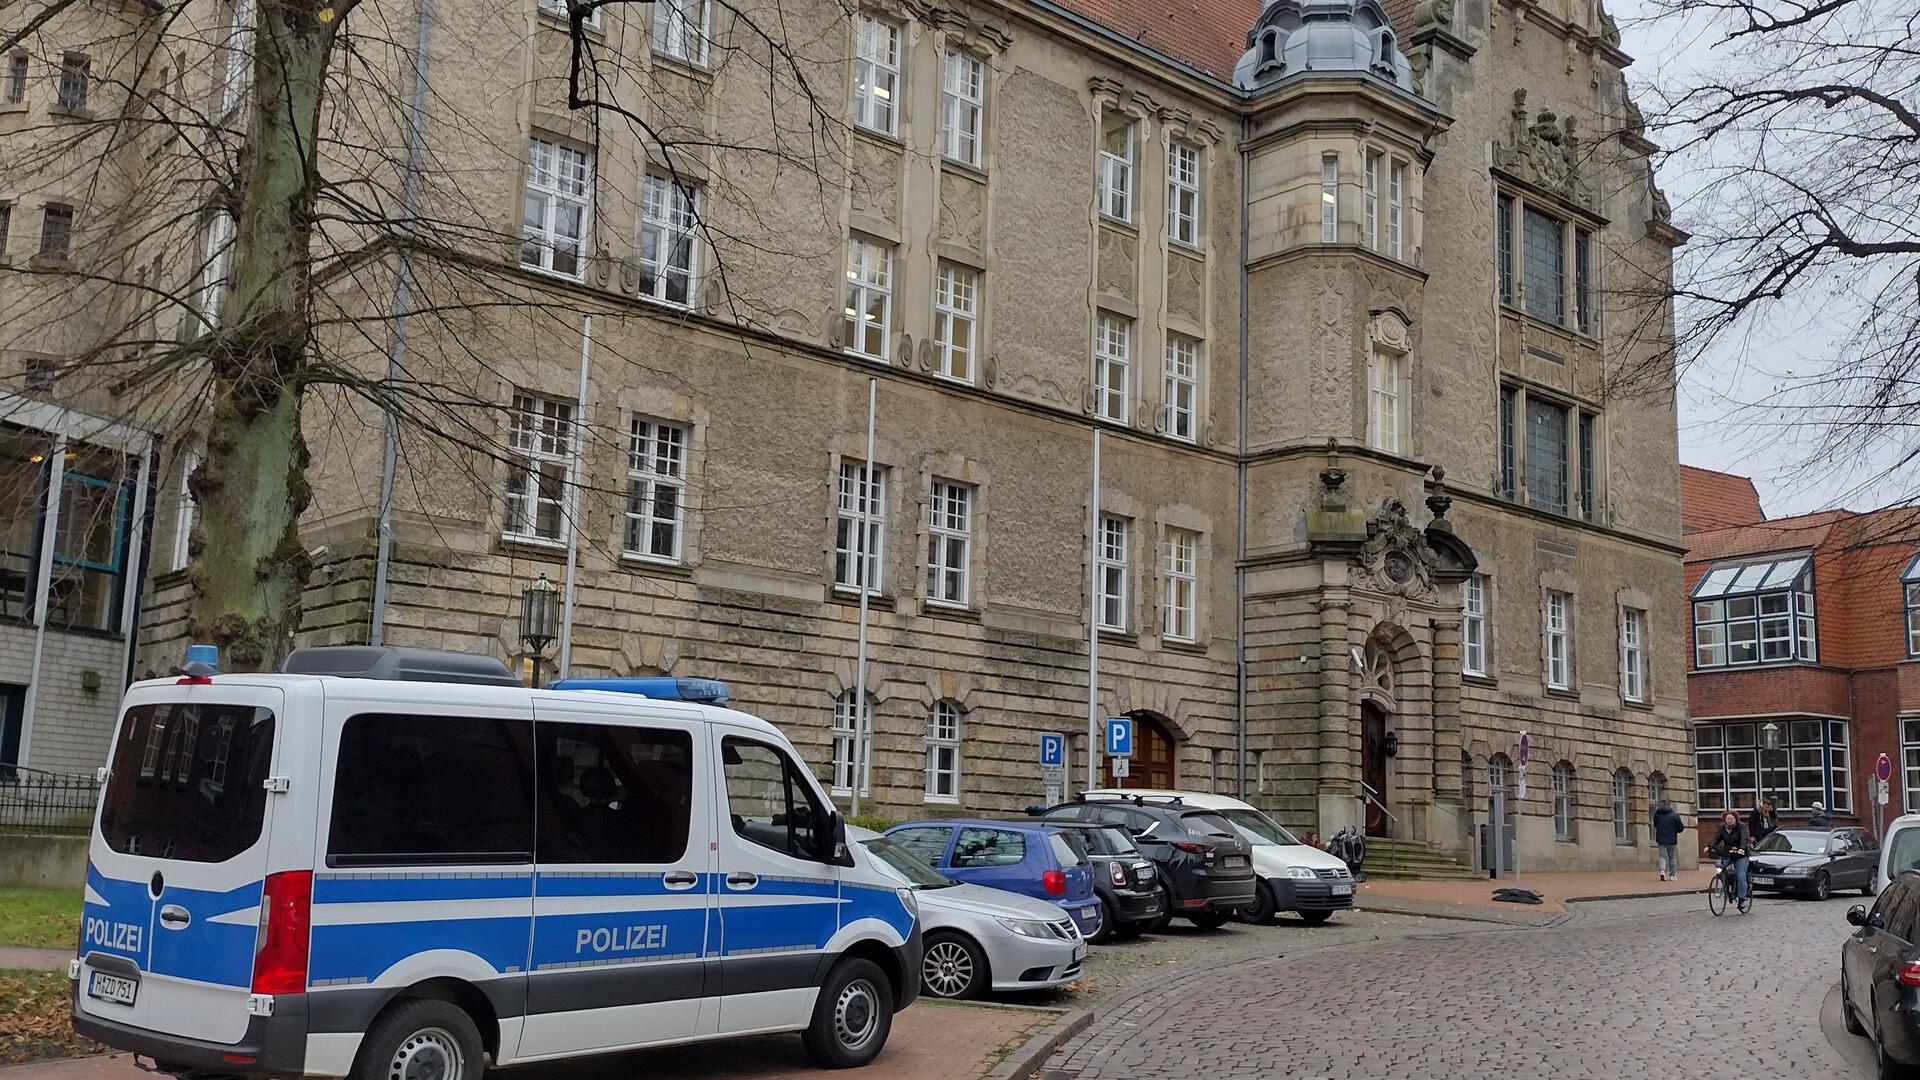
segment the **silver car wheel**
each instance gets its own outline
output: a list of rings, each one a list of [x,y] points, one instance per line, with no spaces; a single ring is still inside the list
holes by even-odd
[[[966,993],[976,976],[971,954],[960,942],[945,939],[927,947],[924,954],[923,967],[923,982],[930,993],[937,997],[953,997]]]
[[[844,988],[835,1003],[834,1014],[834,1031],[836,1039],[847,1052],[857,1054],[875,1038],[880,1026],[880,999],[876,989],[868,980],[856,978]]]
[[[415,1032],[401,1043],[390,1061],[387,1072],[389,1080],[459,1080],[464,1075],[463,1060],[458,1042],[451,1033],[436,1026]]]

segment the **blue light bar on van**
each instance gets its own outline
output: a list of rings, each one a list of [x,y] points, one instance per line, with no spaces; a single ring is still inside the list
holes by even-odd
[[[729,690],[725,683],[718,680],[699,678],[653,677],[609,677],[605,678],[567,678],[548,683],[545,688],[553,690],[595,690],[633,694],[659,700],[673,700],[712,704],[725,703],[729,697]]]

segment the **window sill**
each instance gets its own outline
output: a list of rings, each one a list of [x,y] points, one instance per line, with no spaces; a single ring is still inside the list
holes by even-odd
[[[578,274],[567,274],[534,264],[529,264],[522,261],[518,263],[521,269],[544,277],[576,284],[585,284],[585,275],[584,271]]]
[[[960,622],[980,623],[983,615],[977,608],[933,600],[925,600],[921,606],[921,614],[930,617]]]
[[[1184,254],[1199,257],[1204,259],[1207,254],[1206,250],[1196,242],[1190,242],[1169,236],[1168,243],[1171,250]]]
[[[1098,631],[1100,641],[1138,647],[1140,640],[1139,635],[1135,632],[1119,629],[1101,627]]]
[[[697,61],[655,48],[650,51],[651,59],[657,64],[664,64],[670,69],[694,79],[711,85],[714,80],[714,72],[704,61]]]
[[[952,376],[936,370],[932,373],[934,378],[940,382],[971,387],[976,385],[972,379]]]
[[[1592,333],[1579,330],[1570,325],[1555,322],[1545,317],[1534,314],[1508,300],[1502,299],[1500,303],[1502,310],[1507,314],[1522,320],[1534,327],[1567,337],[1576,342],[1596,348],[1600,346],[1600,339]]]
[[[1570,835],[1556,835],[1555,842],[1565,844],[1577,844],[1577,838]]]
[[[1622,708],[1639,712],[1650,713],[1655,710],[1652,701],[1641,699],[1622,699]]]
[[[62,627],[49,620],[46,626],[47,632],[104,641],[124,641],[124,635],[119,630],[108,630],[79,627]]]
[[[93,112],[85,106],[70,106],[56,103],[47,110],[51,116],[80,120],[90,120],[94,118]]]
[[[1462,671],[1462,683],[1491,688],[1496,688],[1499,684],[1497,678],[1483,673]]]
[[[497,546],[502,548],[540,554],[563,554],[566,548],[566,542],[562,539],[555,539],[519,534],[503,533],[498,536]]]
[[[885,131],[872,128],[853,122],[851,126],[854,134],[887,149],[902,151],[907,149],[905,142],[895,131]]]
[[[1139,229],[1131,220],[1115,217],[1102,210],[1099,215],[1101,224],[1115,229],[1135,238],[1139,237]]]
[[[642,571],[678,577],[691,577],[694,568],[681,560],[671,560],[623,551],[619,558],[621,565],[632,571]]]
[[[1169,651],[1193,655],[1205,655],[1209,652],[1207,644],[1198,640],[1188,640],[1163,636],[1160,640],[1162,648]]]
[[[872,354],[848,347],[843,347],[841,351],[845,355],[853,358],[883,365],[891,365],[891,360],[888,356]]]
[[[74,264],[70,257],[55,257],[39,253],[29,256],[28,267],[33,270],[59,271],[72,269]]]
[[[1115,417],[1097,414],[1095,418],[1098,422],[1111,425],[1130,430],[1132,426],[1130,420],[1124,417]]]
[[[984,183],[988,181],[988,176],[983,166],[969,163],[942,155],[941,164],[944,169],[978,182]]]
[[[858,590],[839,586],[829,586],[827,601],[845,606],[858,608],[860,601],[860,594]],[[895,609],[895,599],[891,594],[877,593],[868,593],[867,598],[867,605],[870,610],[884,610],[891,611]]]
[[[923,803],[927,805],[938,805],[957,806],[960,802],[959,796],[948,796],[926,795],[923,799]]]
[[[1547,687],[1544,691],[1546,696],[1563,700],[1578,701],[1582,698],[1579,692],[1571,688]]]
[[[642,292],[636,292],[633,297],[642,303],[650,306],[677,313],[690,313],[694,311],[693,305],[689,302],[674,301]]]
[[[30,105],[28,101],[24,100],[17,102],[0,103],[0,115],[12,113],[26,113],[29,109]]]

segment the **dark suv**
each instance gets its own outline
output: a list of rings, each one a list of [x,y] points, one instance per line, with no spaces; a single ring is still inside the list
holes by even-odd
[[[1075,801],[1037,810],[1038,815],[1050,821],[1081,821],[1118,825],[1127,829],[1141,850],[1155,862],[1170,900],[1170,911],[1151,927],[1158,930],[1172,916],[1184,917],[1200,928],[1218,928],[1238,910],[1252,905],[1256,898],[1256,878],[1251,859],[1251,847],[1218,812],[1185,806],[1179,796],[1133,796]]]
[[[1064,833],[1079,843],[1092,863],[1094,888],[1103,908],[1102,928],[1091,940],[1098,943],[1113,935],[1131,937],[1160,921],[1169,910],[1167,890],[1160,884],[1157,865],[1141,851],[1127,829],[1108,824],[1056,821]]]

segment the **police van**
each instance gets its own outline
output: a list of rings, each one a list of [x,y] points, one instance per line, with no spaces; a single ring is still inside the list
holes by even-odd
[[[788,741],[769,723],[724,707],[725,685],[702,679],[573,679],[530,690],[492,658],[387,646],[297,650],[276,674],[218,674],[205,662],[128,689],[111,752],[91,844],[79,954],[71,964],[76,1030],[171,1072],[471,1080],[488,1067],[743,1035],[797,1031],[820,1064],[845,1068],[871,1062],[920,986],[920,933],[914,896],[845,838],[844,823]]]

